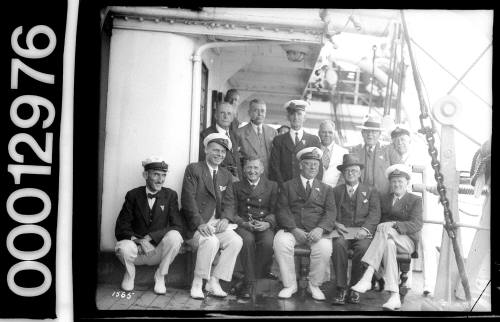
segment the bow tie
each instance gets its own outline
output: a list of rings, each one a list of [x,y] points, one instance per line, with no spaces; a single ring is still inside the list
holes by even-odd
[[[156,198],[158,194],[158,193],[153,194],[149,193],[147,193],[147,197],[150,199]]]

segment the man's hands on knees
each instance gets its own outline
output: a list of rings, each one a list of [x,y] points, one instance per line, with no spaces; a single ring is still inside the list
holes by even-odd
[[[396,222],[394,221],[389,221],[391,222],[386,222],[380,223],[377,227],[377,232],[386,233],[388,233],[390,229],[394,227],[396,224]]]
[[[222,218],[224,219],[219,220],[216,225],[215,228],[215,232],[218,233],[224,232],[227,228],[229,224],[229,222],[226,218]]]
[[[146,237],[139,239],[139,238],[132,240],[137,244],[138,248],[138,254],[141,255],[145,254],[147,256],[151,255],[154,252],[155,248],[151,243],[151,237],[148,235],[144,236]]]
[[[253,227],[256,231],[260,231],[258,232],[264,231],[270,228],[270,226],[271,226],[269,222],[261,221],[255,221],[255,223]]]
[[[214,227],[208,224],[200,224],[197,229],[200,234],[204,237],[208,237],[214,234],[215,230]]]
[[[308,238],[308,234],[303,230],[299,228],[294,228],[291,232],[296,240],[298,244],[304,244],[307,242]]]
[[[315,243],[315,242],[319,241],[323,234],[323,229],[319,227],[316,227],[307,234],[307,237],[308,241]]]

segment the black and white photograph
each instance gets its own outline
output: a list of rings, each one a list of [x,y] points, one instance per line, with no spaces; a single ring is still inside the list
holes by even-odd
[[[6,193],[1,192],[7,213],[0,237],[6,241],[6,251],[1,255],[1,287],[10,294],[9,307],[0,318],[49,318],[58,321],[140,318],[224,317],[303,317],[307,318],[429,316],[495,317],[499,265],[493,244],[491,212],[491,159],[493,120],[493,9],[403,9],[311,8],[177,6],[169,3],[147,6],[67,0],[57,11],[58,23],[44,22],[43,9],[29,21],[12,18],[3,43],[11,48],[5,60],[10,68],[4,123],[9,133],[4,140]],[[38,304],[41,308],[19,312],[19,308]]]

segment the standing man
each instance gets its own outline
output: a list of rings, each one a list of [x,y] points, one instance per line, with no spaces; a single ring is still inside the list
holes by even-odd
[[[356,126],[362,130],[361,132],[365,143],[357,146],[352,149],[351,153],[356,154],[358,158],[364,165],[364,169],[361,174],[361,182],[375,187],[380,194],[386,194],[389,190],[389,183],[385,175],[385,170],[391,165],[390,160],[389,151],[387,147],[380,144],[379,139],[382,130],[380,120],[372,116],[370,116],[363,126]]]
[[[223,291],[219,283],[219,279],[231,281],[233,270],[237,256],[242,246],[242,238],[232,230],[236,226],[229,223],[234,219],[235,206],[231,174],[224,168],[220,166],[224,159],[227,151],[231,150],[231,142],[224,134],[211,133],[204,140],[206,160],[189,164],[186,169],[183,182],[181,199],[182,211],[188,225],[187,237],[192,239],[188,241],[197,251],[197,255],[193,281],[190,294],[194,299],[204,299],[202,288],[203,279],[208,280],[205,290],[220,298],[228,295]],[[212,264],[220,248],[222,250],[220,255],[218,263],[212,273]]]
[[[248,158],[251,156],[258,156],[264,166],[264,177],[268,177],[269,162],[273,140],[277,133],[275,129],[263,123],[266,116],[266,106],[265,102],[259,99],[255,99],[250,102],[248,113],[250,117],[250,122],[246,125],[238,129],[236,133],[238,150],[242,159]]]
[[[336,280],[337,294],[332,303],[334,305],[344,305],[346,301],[355,304],[359,304],[359,293],[352,290],[348,293],[348,287],[357,283],[362,275],[363,270],[361,264],[361,259],[369,246],[373,235],[380,220],[380,203],[377,191],[374,188],[359,182],[360,177],[363,165],[355,155],[345,154],[341,165],[337,166],[338,170],[342,172],[345,183],[332,188],[335,196],[335,202],[337,209],[336,229],[340,236],[333,239],[333,252],[332,259],[334,266]],[[348,249],[352,249],[353,253],[350,280],[347,284],[348,254]],[[354,236],[343,236],[347,231],[346,227],[357,230]]]
[[[319,287],[328,277],[332,244],[331,239],[326,236],[333,230],[336,214],[336,208],[332,188],[316,178],[320,168],[322,153],[320,149],[315,147],[308,147],[298,152],[296,156],[300,163],[300,174],[295,178],[284,183],[279,195],[277,219],[279,229],[274,238],[274,248],[275,256],[279,266],[284,287],[279,293],[279,298],[290,298],[297,290],[297,284],[294,259],[294,245],[307,245],[311,247],[308,290],[316,300],[325,300],[325,296]]]
[[[162,187],[165,181],[168,166],[162,158],[153,156],[142,162],[144,170],[143,175],[147,185],[138,187],[127,192],[123,206],[116,221],[115,234],[117,241],[115,248],[115,252],[120,261],[124,264],[126,271],[121,286],[124,291],[130,291],[134,290],[135,265],[159,265],[154,275],[155,282],[154,291],[158,294],[165,294],[166,290],[164,276],[168,274],[169,266],[177,255],[183,242],[180,232],[183,228],[182,220],[179,214],[177,193],[169,188]]]
[[[299,177],[300,172],[299,161],[295,158],[298,152],[307,147],[315,147],[320,148],[320,141],[318,137],[314,135],[306,133],[303,129],[303,124],[306,117],[306,107],[310,105],[306,101],[300,100],[291,100],[284,105],[287,111],[287,117],[290,122],[291,128],[289,132],[275,137],[273,141],[273,146],[271,152],[271,157],[269,173],[269,179],[277,182],[281,188],[286,181]],[[318,180],[322,180],[322,168],[317,175]]]
[[[200,133],[200,140],[199,161],[205,161],[205,148],[203,144],[204,140],[209,134],[218,133],[225,135],[227,139],[231,142],[231,146],[236,147],[227,151],[224,159],[220,167],[226,168],[232,175],[233,182],[239,181],[242,177],[240,159],[236,143],[236,137],[234,132],[229,129],[234,118],[234,111],[232,106],[227,102],[223,102],[217,106],[215,114],[216,124],[209,127]]]
[[[235,89],[229,89],[226,93],[225,97],[224,98],[224,102],[228,102],[233,108],[234,119],[233,120],[230,125],[231,131],[236,132],[240,126],[240,122],[238,118],[238,108],[240,99],[240,95],[238,91]]]
[[[335,123],[331,120],[325,120],[320,123],[318,134],[321,142],[321,149],[323,152],[322,162],[323,170],[323,176],[322,181],[330,186],[335,187],[339,183],[339,179],[341,179],[341,173],[338,169],[338,167],[342,162],[343,156],[348,153],[348,150],[335,143],[334,137],[335,135]]]
[[[244,286],[240,293],[244,298],[255,297],[255,284],[257,279],[265,276],[269,273],[273,258],[273,246],[274,230],[276,226],[275,212],[278,196],[278,187],[277,183],[269,180],[263,175],[264,169],[262,160],[257,157],[245,159],[243,168],[245,179],[234,184],[234,192],[238,210],[234,220],[238,225],[236,232],[243,238],[243,246],[239,256],[241,262],[244,270]]]

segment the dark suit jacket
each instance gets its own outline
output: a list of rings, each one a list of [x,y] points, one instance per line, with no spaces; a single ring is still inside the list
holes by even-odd
[[[385,171],[391,164],[391,156],[389,155],[389,151],[388,146],[382,146],[378,142],[374,151],[375,159],[374,168],[373,166],[374,174],[374,179],[375,187],[380,194],[384,194],[389,192],[389,182],[385,175]],[[365,170],[367,166],[366,163],[366,149],[363,143],[352,148],[350,153],[356,154],[361,162],[365,165],[365,169],[361,170],[361,182],[365,183]]]
[[[228,169],[233,175],[237,177],[241,180],[243,178],[240,160],[240,156],[238,150],[237,139],[235,134],[230,128],[229,133],[231,139],[232,147],[232,151],[226,151],[226,155],[224,160],[220,166]],[[199,155],[199,161],[205,161],[205,155],[203,141],[209,134],[216,133],[218,132],[215,124],[203,130],[200,134]]]
[[[423,221],[422,198],[411,193],[407,193],[392,207],[393,193],[382,195],[381,200],[381,222],[396,221],[396,230],[401,234],[408,235],[414,243],[416,251],[418,248],[418,243],[421,229],[423,225]]]
[[[234,183],[234,187],[233,187],[236,203],[237,201],[237,212],[238,216],[235,216],[235,223],[240,224],[249,220],[248,214],[250,213],[254,219],[269,222],[273,230],[276,226],[276,221],[275,216],[278,197],[278,187],[277,183],[269,180],[262,175],[257,186],[252,190],[248,181],[246,178],[239,182]]]
[[[379,224],[381,215],[380,202],[378,192],[373,187],[360,183],[355,191],[356,199],[356,207],[354,217],[350,216],[342,211],[342,207],[341,206],[347,196],[346,184],[342,184],[333,188],[333,192],[335,197],[335,203],[337,207],[337,217],[336,221],[343,224],[347,227],[363,227],[369,230],[372,235],[375,233],[377,225]]]
[[[254,130],[251,123],[249,123],[244,126],[238,129],[236,133],[237,143],[239,150],[240,156],[241,158],[248,157],[254,155],[258,156],[262,158],[263,156],[259,154],[260,148],[260,143],[259,138],[257,134]],[[269,170],[269,161],[271,153],[273,139],[277,135],[277,131],[273,128],[267,125],[263,124],[262,127],[262,132],[263,136],[266,146],[266,156],[267,163],[264,164],[265,172],[264,174],[267,178],[267,174]]]
[[[318,180],[317,178],[313,180],[312,189],[309,198],[306,197],[306,193],[299,176],[284,183],[283,188],[279,193],[277,217],[278,227],[290,231],[295,228],[300,228],[308,232],[317,227],[323,228],[325,234],[333,230],[336,217],[336,209],[334,197],[330,186]]]
[[[298,177],[300,173],[299,162],[296,157],[297,152],[307,147],[316,147],[320,148],[320,141],[317,136],[309,134],[304,131],[302,139],[296,147],[289,133],[282,134],[275,137],[273,141],[273,146],[271,152],[271,157],[269,171],[269,179],[277,182],[282,187],[283,183],[294,178]],[[319,181],[322,179],[323,167],[320,165],[320,171],[316,177]]]
[[[125,201],[117,219],[115,229],[115,235],[118,241],[120,240],[129,239],[133,236],[141,238],[149,234],[152,238],[156,246],[168,231],[172,230],[176,230],[183,234],[183,222],[179,213],[177,193],[173,190],[164,187],[159,191],[155,202],[152,209],[152,218],[149,214],[150,210],[149,208],[145,185],[126,192]]]
[[[212,176],[208,167],[205,161],[192,163],[187,166],[185,172],[183,182],[181,198],[181,212],[186,220],[187,228],[187,239],[191,238],[198,226],[208,222],[214,213],[216,206],[216,199]],[[219,166],[217,177],[217,186],[219,190],[221,203],[221,214],[220,218],[225,218],[232,222],[235,211],[235,206],[231,173],[227,170]]]

